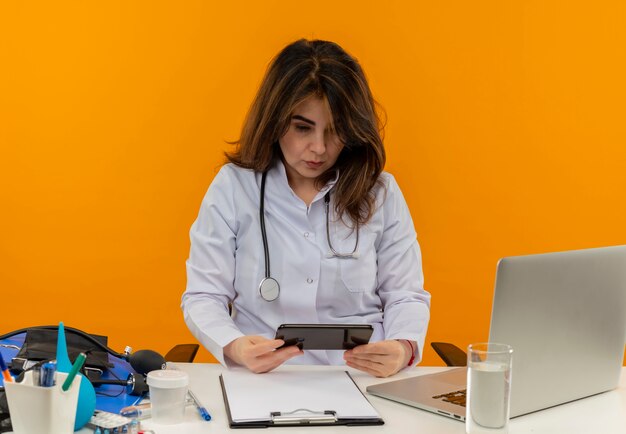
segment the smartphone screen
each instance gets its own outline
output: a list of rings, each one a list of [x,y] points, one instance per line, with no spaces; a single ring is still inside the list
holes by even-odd
[[[345,350],[354,348],[356,346],[368,343],[373,331],[372,325],[367,324],[282,324],[277,330],[275,338],[285,340],[285,346],[295,345],[304,350]]]

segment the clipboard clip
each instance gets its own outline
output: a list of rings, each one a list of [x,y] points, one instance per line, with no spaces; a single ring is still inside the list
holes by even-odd
[[[336,412],[328,410],[324,411],[315,411],[303,408],[302,408],[289,412],[274,412],[270,413],[272,423],[277,425],[284,424],[321,424],[336,423],[337,419]]]

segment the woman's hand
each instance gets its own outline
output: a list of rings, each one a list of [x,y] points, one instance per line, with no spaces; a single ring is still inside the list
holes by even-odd
[[[284,344],[283,340],[277,339],[271,340],[261,336],[243,336],[234,340],[224,347],[224,354],[237,364],[244,366],[253,372],[260,373],[271,371],[282,364],[287,360],[293,357],[304,354],[297,346],[290,346],[278,349],[277,348]]]
[[[387,377],[392,375],[407,366],[409,361],[413,355],[409,349],[410,344],[406,344],[396,340],[387,340],[358,346],[344,353],[344,359],[347,365],[351,367],[368,373],[377,377]]]

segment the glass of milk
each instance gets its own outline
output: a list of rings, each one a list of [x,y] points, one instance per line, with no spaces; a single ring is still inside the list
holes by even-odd
[[[508,432],[512,358],[513,350],[509,345],[496,343],[479,343],[469,345],[467,354],[468,360],[466,418],[466,434],[504,434]]]

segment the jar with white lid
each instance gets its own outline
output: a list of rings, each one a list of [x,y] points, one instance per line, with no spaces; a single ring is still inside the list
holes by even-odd
[[[186,398],[189,379],[187,372],[175,370],[156,370],[148,373],[147,378],[147,383],[149,387],[152,417],[153,422],[161,424],[174,424],[181,423],[184,419],[184,415],[186,404]]]

